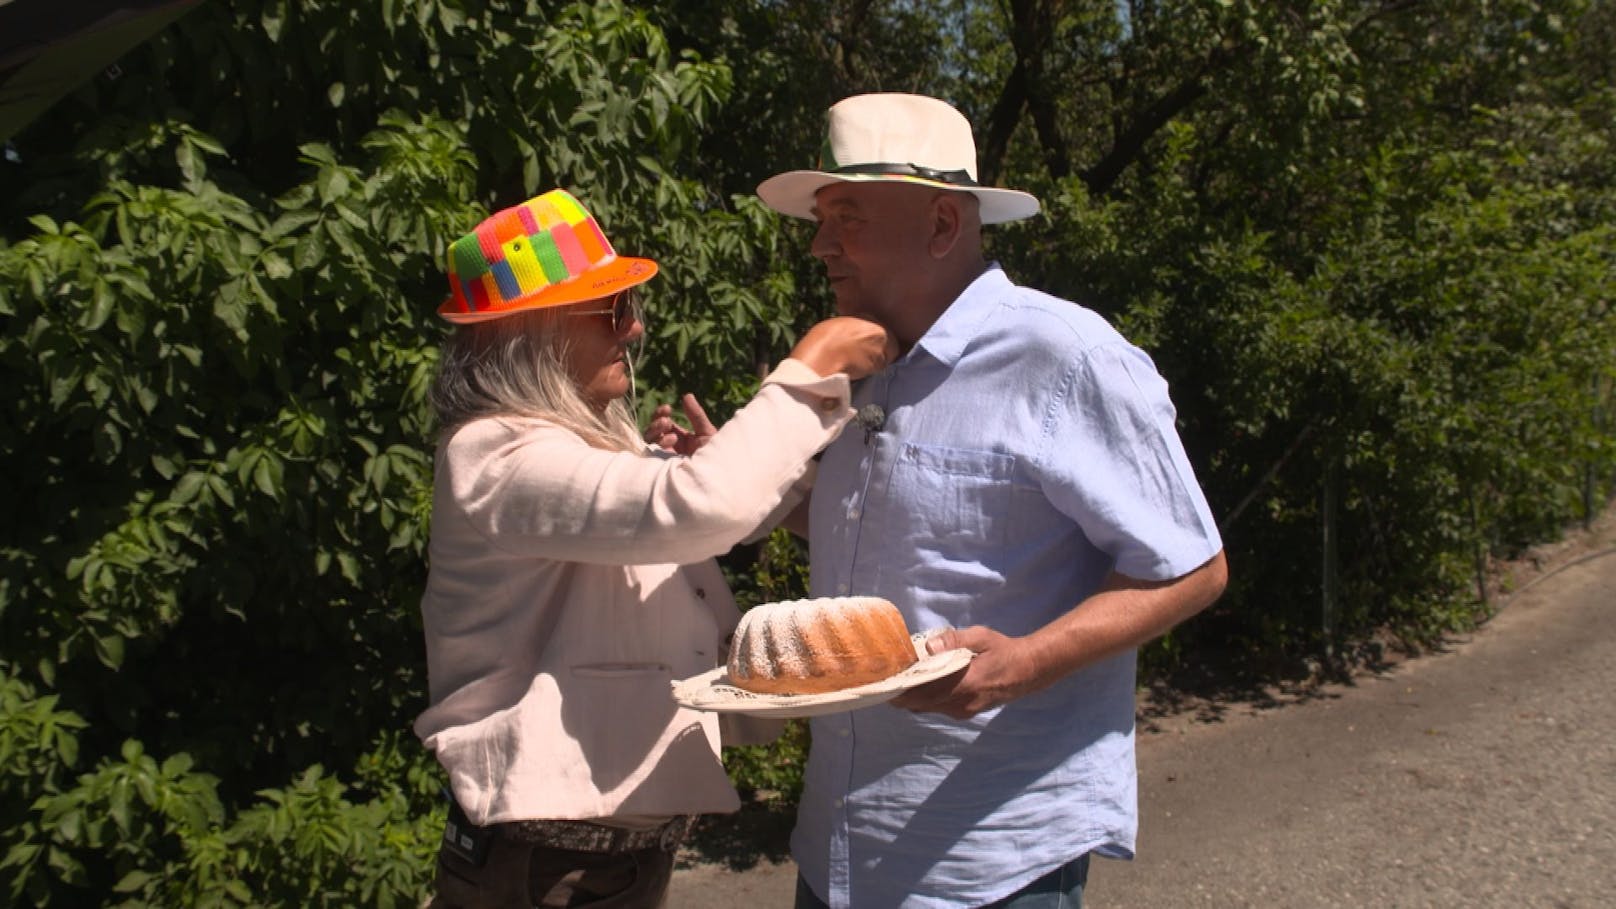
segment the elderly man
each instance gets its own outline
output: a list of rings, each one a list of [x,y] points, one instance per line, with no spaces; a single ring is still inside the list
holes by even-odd
[[[932,652],[966,646],[976,655],[962,673],[908,691],[890,704],[814,719],[805,793],[791,846],[800,870],[797,907],[960,907],[1079,905],[1090,854],[1131,858],[1137,828],[1134,711],[1136,649],[1215,601],[1228,575],[1216,525],[1176,433],[1167,387],[1149,358],[1091,310],[1014,283],[982,250],[982,225],[1030,217],[1040,206],[1029,194],[975,184],[976,153],[968,121],[942,100],[910,95],[853,96],[831,107],[821,169],[780,174],[758,186],[759,198],[780,213],[818,221],[810,252],[824,263],[839,313],[879,321],[900,341],[901,359],[862,382],[854,397],[865,424],[845,431],[823,456],[809,512],[812,596],[874,595],[898,604],[912,630],[948,629],[930,642]]]

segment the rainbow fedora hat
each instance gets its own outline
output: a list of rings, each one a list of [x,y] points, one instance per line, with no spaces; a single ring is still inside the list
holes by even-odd
[[[463,324],[488,320],[526,310],[572,304],[601,298],[649,280],[659,269],[652,259],[618,256],[595,219],[574,196],[564,190],[556,189],[491,215],[469,233],[451,243],[446,256],[450,295],[438,309],[438,314],[450,322]]]

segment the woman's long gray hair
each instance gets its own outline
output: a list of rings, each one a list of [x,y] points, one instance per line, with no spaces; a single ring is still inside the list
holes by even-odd
[[[440,438],[446,438],[467,422],[484,417],[511,416],[539,418],[574,432],[592,446],[603,449],[641,452],[645,449],[628,408],[621,399],[611,402],[602,413],[583,400],[578,384],[565,367],[568,341],[557,310],[548,308],[455,327],[445,344],[429,399],[438,420]],[[629,363],[632,395],[632,358]]]

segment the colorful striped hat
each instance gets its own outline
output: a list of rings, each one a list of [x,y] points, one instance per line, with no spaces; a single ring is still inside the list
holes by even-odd
[[[659,270],[654,260],[618,256],[592,215],[570,193],[557,188],[516,206],[497,212],[480,223],[473,231],[450,244],[446,258],[451,295],[438,309],[438,315],[454,323],[478,322],[525,310],[570,304],[602,298],[649,280]]]

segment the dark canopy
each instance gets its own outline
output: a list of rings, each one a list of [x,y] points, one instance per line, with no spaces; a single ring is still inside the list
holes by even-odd
[[[196,0],[0,0],[0,142],[10,138],[56,101],[201,1]]]

